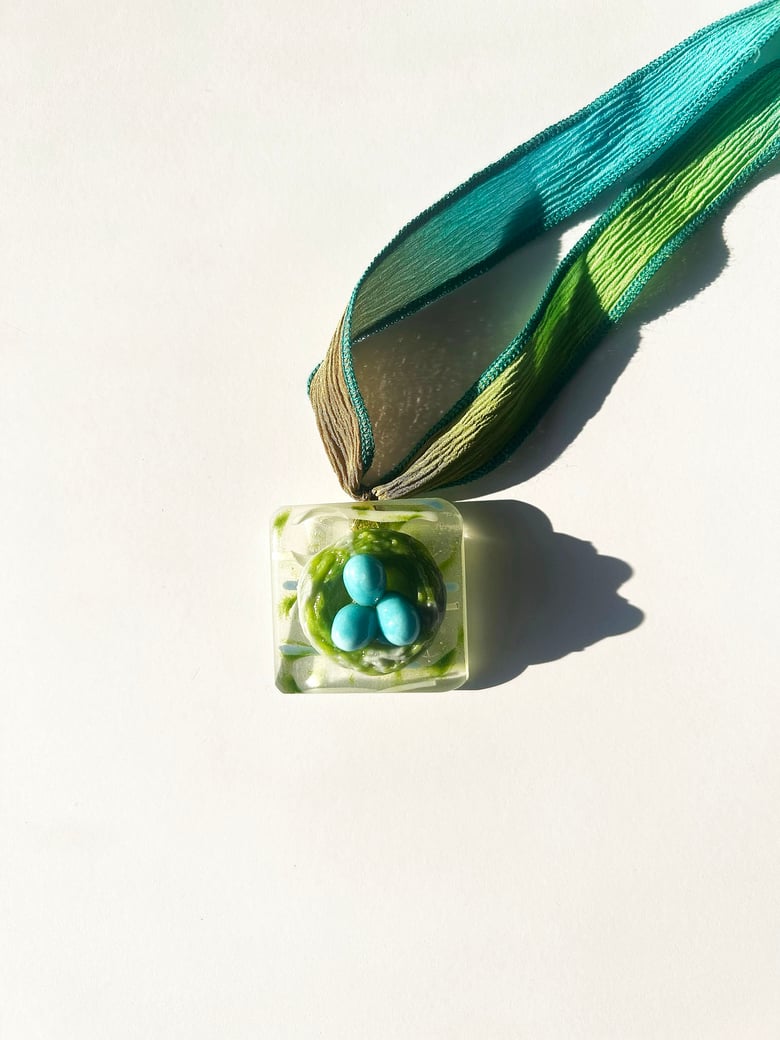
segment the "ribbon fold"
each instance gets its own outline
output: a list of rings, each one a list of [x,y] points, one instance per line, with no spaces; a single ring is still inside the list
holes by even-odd
[[[532,429],[556,394],[604,334],[621,318],[651,276],[709,215],[721,207],[780,151],[780,60],[754,67],[758,54],[780,29],[780,0],[765,0],[702,29],[573,115],[539,134],[478,173],[408,223],[369,265],[353,292],[322,363],[309,379],[309,393],[325,449],[344,490],[355,498],[397,498],[475,479],[506,459]],[[636,176],[558,265],[533,315],[493,361],[410,450],[384,473],[367,478],[375,453],[374,432],[355,372],[353,350],[360,341],[422,309],[576,213],[633,172]]]

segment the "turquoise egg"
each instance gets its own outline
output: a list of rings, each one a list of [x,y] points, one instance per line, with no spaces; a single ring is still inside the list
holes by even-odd
[[[375,606],[384,594],[386,583],[385,571],[381,562],[373,556],[368,554],[355,554],[346,563],[343,570],[343,579],[346,590],[354,602],[363,606],[370,607]]]
[[[402,596],[396,593],[388,593],[377,604],[376,611],[380,630],[385,639],[393,645],[401,647],[413,644],[419,636],[421,627],[420,618],[414,606]]]
[[[373,640],[377,633],[377,617],[374,608],[352,603],[341,608],[334,617],[331,629],[331,640],[334,646],[343,651],[349,652],[361,649]]]

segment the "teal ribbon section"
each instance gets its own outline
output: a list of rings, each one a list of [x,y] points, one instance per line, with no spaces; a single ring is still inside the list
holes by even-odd
[[[394,469],[376,482],[380,498],[474,478],[502,460],[525,435],[565,380],[608,327],[618,320],[649,277],[695,228],[779,150],[780,75],[775,65],[754,72],[759,53],[780,29],[780,0],[766,0],[711,24],[633,74],[575,114],[544,131],[478,173],[413,219],[374,259],[354,289],[345,312],[339,345],[341,369],[358,425],[363,473],[370,467],[374,454],[373,432],[352,365],[353,343],[398,321],[492,267],[499,260],[580,211],[609,188],[636,178],[558,267],[535,315],[464,396]],[[593,320],[578,322],[576,294],[566,295],[566,280],[584,257],[597,305]],[[536,352],[522,379],[506,380],[506,372],[533,346]],[[552,332],[550,322],[565,323],[567,350]],[[669,218],[661,234],[654,225],[661,210]],[[539,347],[540,327],[547,321],[543,352]],[[526,396],[509,407],[508,394]],[[425,463],[426,450],[438,460]]]

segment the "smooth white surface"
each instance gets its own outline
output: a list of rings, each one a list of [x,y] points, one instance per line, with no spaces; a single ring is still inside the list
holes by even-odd
[[[480,515],[488,528],[518,524],[551,564],[539,617],[525,604],[532,640],[524,662],[510,631],[479,689],[446,695],[284,698],[272,686],[267,519],[281,503],[341,498],[316,436],[303,385],[363,267],[406,219],[482,166],[732,7],[726,2],[576,5],[537,0],[467,3],[9,2],[1,22],[3,224],[0,236],[1,686],[0,1031],[5,1040],[123,1038],[452,1038],[776,1040],[780,1033],[780,677],[778,665],[778,236],[780,176],[766,177],[687,251],[677,270],[686,286],[710,285],[671,309],[675,291],[606,342],[556,406],[518,468],[543,466],[533,479],[491,493],[507,503]],[[629,617],[630,631],[602,639]]]

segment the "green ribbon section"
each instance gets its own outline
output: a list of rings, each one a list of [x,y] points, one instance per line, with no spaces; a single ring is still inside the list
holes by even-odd
[[[371,264],[354,291],[331,349],[330,363],[314,373],[312,399],[325,443],[347,491],[358,497],[398,497],[478,477],[508,456],[531,429],[560,388],[606,331],[619,320],[651,276],[694,230],[780,151],[780,62],[755,66],[758,52],[780,28],[780,0],[756,4],[706,28],[633,75],[586,108],[548,130],[478,174],[407,225]],[[388,473],[366,486],[363,478],[374,456],[373,431],[352,366],[352,346],[367,335],[400,320],[495,264],[498,260],[571,216],[638,167],[642,170],[558,266],[532,318],[471,387]],[[340,391],[352,410],[342,439],[331,409],[323,424],[319,401]]]

